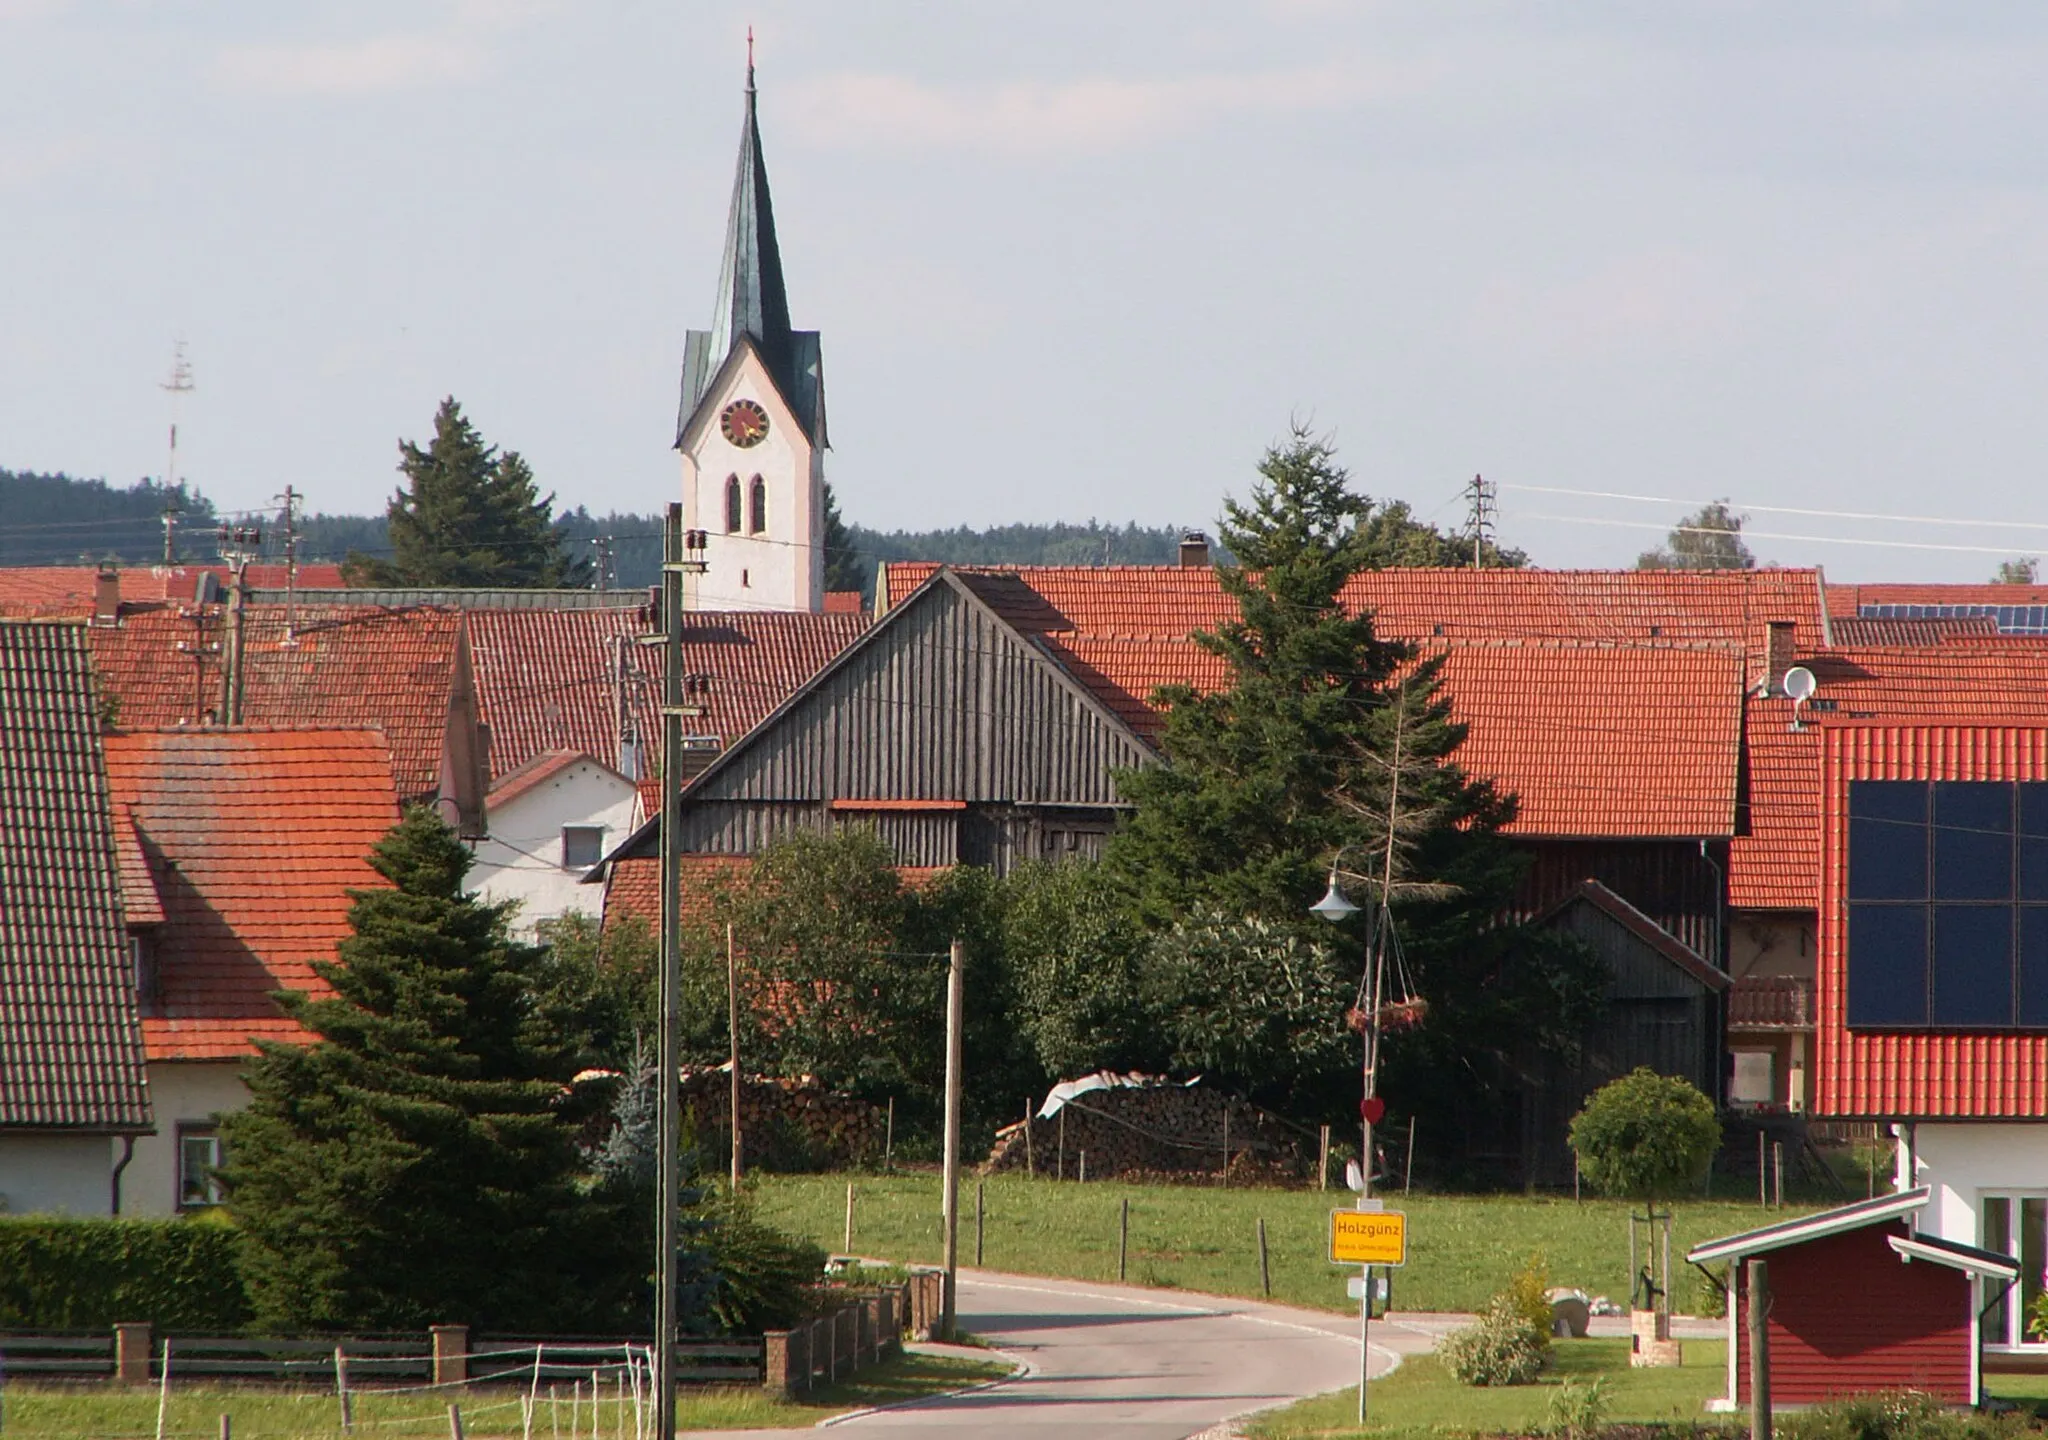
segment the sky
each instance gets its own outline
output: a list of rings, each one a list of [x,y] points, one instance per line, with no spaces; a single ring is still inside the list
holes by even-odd
[[[164,473],[173,342],[183,339],[197,388],[182,400],[179,469],[225,509],[266,507],[288,482],[328,514],[382,509],[401,437],[425,437],[440,397],[454,394],[489,440],[521,451],[561,504],[647,512],[679,495],[673,435],[684,330],[709,324],[738,134],[748,26],[755,28],[763,134],[795,324],[822,331],[834,450],[827,469],[847,518],[881,528],[1075,519],[1212,526],[1223,496],[1245,494],[1262,451],[1298,424],[1332,438],[1360,488],[1455,527],[1474,473],[1499,486],[1501,538],[1548,566],[1626,565],[1697,501],[1730,497],[1762,558],[1853,579],[1982,580],[2002,555],[2047,553],[2048,6],[2012,4],[1278,0],[636,2],[495,0],[266,4],[0,0],[0,467],[132,480]]]

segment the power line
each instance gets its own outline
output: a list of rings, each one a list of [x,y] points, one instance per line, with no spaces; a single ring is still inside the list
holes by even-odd
[[[1725,503],[1732,509],[1818,518],[1863,520],[1907,524],[1929,524],[1976,528],[2018,528],[2048,531],[2048,523],[1999,520],[1975,520],[1940,517],[1773,506],[1733,500],[1704,501],[1616,492],[1505,483],[1498,488],[1516,491],[1675,506],[1704,506]]]

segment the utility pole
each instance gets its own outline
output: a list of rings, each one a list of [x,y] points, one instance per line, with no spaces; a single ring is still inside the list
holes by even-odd
[[[178,426],[182,397],[196,389],[191,366],[185,352],[185,343],[182,338],[174,341],[174,356],[172,369],[168,380],[160,383],[160,388],[169,393],[171,413],[167,465],[164,484],[166,491],[174,493],[178,484],[177,473]]]
[[[246,568],[261,546],[261,528],[254,525],[234,525],[223,523],[218,532],[220,553],[230,566],[231,582],[227,631],[225,638],[220,723],[226,727],[242,724],[245,662],[244,629],[246,594]]]
[[[1470,508],[1469,524],[1473,543],[1473,569],[1484,568],[1484,547],[1492,532],[1497,515],[1497,487],[1476,474],[1464,491]]]
[[[959,1151],[960,1145],[964,1002],[964,943],[956,938],[950,946],[947,997],[943,1180],[943,1285],[941,1338],[950,1341],[956,1334],[959,1196]]]
[[[602,594],[615,587],[615,570],[613,562],[614,536],[599,536],[590,540],[595,552],[594,575],[594,588],[597,593]]]
[[[728,966],[728,1013],[731,1075],[730,1102],[731,1133],[730,1174],[730,1196],[737,1199],[742,1175],[743,1149],[741,1114],[742,1100],[739,1036],[739,999],[737,989],[737,969],[733,922],[727,921],[726,942]]]
[[[280,496],[274,497],[282,502],[282,522],[284,530],[284,552],[286,575],[287,606],[283,645],[296,646],[295,582],[296,578],[296,523],[304,497],[288,484]]]
[[[680,1141],[680,860],[682,848],[679,824],[683,719],[701,710],[683,705],[682,596],[684,573],[701,573],[703,561],[686,561],[681,503],[670,503],[666,508],[662,576],[662,633],[656,638],[664,647],[660,859],[661,880],[657,1132],[657,1174],[655,1346],[655,1435],[673,1436],[676,1418],[676,1343],[679,1327],[676,1251],[679,1237]]]

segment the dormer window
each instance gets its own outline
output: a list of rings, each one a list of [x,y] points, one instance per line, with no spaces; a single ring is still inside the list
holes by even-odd
[[[600,826],[571,825],[562,827],[561,837],[562,853],[562,868],[569,870],[586,870],[596,865],[602,859],[604,828]]]

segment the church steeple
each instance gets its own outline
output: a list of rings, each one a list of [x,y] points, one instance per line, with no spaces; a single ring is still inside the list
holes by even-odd
[[[772,369],[783,374],[789,357],[791,330],[787,298],[758,123],[757,98],[750,33],[744,118],[711,338],[721,355],[729,352],[742,333],[753,336]]]
[[[757,92],[750,30],[742,129],[713,320],[709,330],[688,332],[677,443],[714,375],[746,338],[753,342],[789,404],[818,443],[825,444],[821,363],[817,333],[793,331],[758,120]]]

